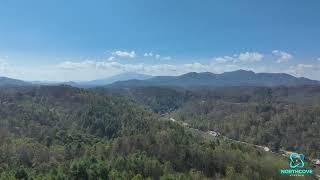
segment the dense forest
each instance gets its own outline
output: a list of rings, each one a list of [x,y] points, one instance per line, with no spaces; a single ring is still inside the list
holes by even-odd
[[[221,133],[230,138],[260,145],[264,145],[269,147],[276,151],[281,149],[286,150],[303,152],[312,158],[320,158],[320,86],[307,86],[283,87],[235,87],[213,88],[201,88],[186,89],[167,87],[150,87],[126,89],[119,89],[115,90],[110,88],[103,91],[99,88],[97,92],[102,92],[114,95],[131,97],[135,101],[148,107],[155,112],[162,114],[168,113],[177,120],[183,121],[195,128],[205,131],[213,130]]]
[[[320,158],[320,104],[313,101],[307,102],[308,97],[304,98],[305,101],[299,102],[301,98],[297,95],[290,97],[290,94],[284,97],[283,93],[283,89],[258,89],[253,92],[245,96],[240,96],[234,99],[209,97],[211,95],[205,95],[199,100],[190,101],[181,108],[175,112],[173,116],[177,119],[187,122],[193,126],[205,130],[215,130],[231,138],[248,142],[255,144],[265,145],[272,148],[274,151],[278,151],[280,148],[285,150],[302,152],[306,154],[310,157]],[[312,98],[320,98],[315,96]],[[309,92],[307,95],[310,96]]]
[[[157,89],[150,87],[148,96],[142,96],[144,89],[137,90],[130,96],[121,96],[127,94],[118,91],[120,96],[116,96],[109,91],[84,90],[67,86],[41,86],[36,87],[4,88],[0,89],[0,179],[132,179],[136,180],[145,179],[160,179],[164,180],[175,179],[272,179],[292,179],[292,177],[279,175],[279,168],[288,168],[288,159],[284,157],[257,149],[251,146],[215,137],[207,137],[177,123],[167,120],[159,115],[166,113],[176,113],[176,116],[197,126],[201,129],[220,127],[209,121],[210,115],[215,109],[210,107],[217,105],[213,98],[202,106],[210,108],[202,113],[203,108],[193,108],[192,98],[202,97],[201,93],[190,92],[174,89],[159,89],[162,93],[154,96]],[[256,114],[266,113],[266,118],[273,107],[247,104],[250,108],[255,109]],[[309,109],[310,117],[306,117],[306,122],[318,113],[317,109]],[[245,124],[237,128],[245,128],[252,120],[238,119]],[[231,124],[231,119],[223,124],[226,132]],[[242,135],[237,138],[248,138],[253,134]],[[188,116],[185,111],[189,106],[192,110]],[[315,179],[311,176],[305,176],[306,179]],[[165,97],[172,102],[166,104]],[[234,132],[230,130],[230,136],[235,136]],[[205,122],[209,122],[209,126],[204,126]],[[155,108],[158,113],[150,111]],[[197,115],[202,119],[195,120]],[[264,125],[257,123],[257,127]],[[309,111],[305,108],[300,111]],[[318,139],[320,136],[311,136]],[[173,92],[173,96],[167,96]]]

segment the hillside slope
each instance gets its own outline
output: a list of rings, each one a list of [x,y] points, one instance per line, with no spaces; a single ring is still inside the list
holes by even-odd
[[[32,84],[21,80],[14,79],[5,77],[0,77],[0,87],[10,87],[23,86],[30,85]]]
[[[147,178],[158,179],[203,179],[230,178],[255,179],[264,178],[287,179],[278,175],[278,169],[287,167],[287,161],[280,157],[275,156],[269,153],[261,152],[248,146],[226,142],[221,139],[205,139],[172,122],[160,120],[157,115],[146,110],[132,101],[121,98],[99,95],[93,92],[66,86],[40,86],[40,87],[0,89],[0,179],[141,179]]]

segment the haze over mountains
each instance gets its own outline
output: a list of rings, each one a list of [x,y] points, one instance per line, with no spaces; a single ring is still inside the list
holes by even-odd
[[[57,85],[61,84],[70,85],[70,86],[87,88],[101,86],[125,88],[129,87],[150,86],[165,86],[188,87],[216,87],[239,86],[261,86],[265,87],[280,86],[288,86],[311,85],[320,85],[320,81],[312,80],[302,77],[295,77],[291,75],[283,73],[256,73],[252,71],[238,70],[237,71],[227,72],[219,74],[215,74],[210,72],[203,72],[199,73],[193,72],[188,73],[178,76],[153,76],[129,72],[120,74],[107,78],[89,81],[73,82],[75,81],[63,82],[42,82],[38,81],[30,82],[4,77],[0,77],[0,86],[17,86],[40,85]]]
[[[152,77],[152,76],[144,74],[142,74],[131,72],[126,72],[124,73],[119,74],[106,78],[99,79],[88,81],[68,81],[64,82],[50,81],[33,81],[32,83],[35,85],[60,85],[65,84],[63,85],[68,85],[76,87],[87,88],[101,86],[103,86],[119,81],[134,80],[132,79],[139,80],[144,80]]]
[[[96,86],[100,86],[110,84],[119,81],[134,80],[132,79],[139,80],[145,80],[151,78],[152,76],[144,74],[142,74],[131,72],[125,72],[127,73],[123,73],[113,76],[112,76],[108,78],[100,79],[89,81],[83,82],[79,82],[80,85],[85,86],[90,86],[88,87]]]

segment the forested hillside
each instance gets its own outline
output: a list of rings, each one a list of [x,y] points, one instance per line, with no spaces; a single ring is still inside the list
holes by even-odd
[[[206,131],[213,130],[221,133],[230,138],[255,144],[268,146],[275,151],[282,149],[286,150],[303,152],[310,157],[316,158],[320,157],[320,90],[320,86],[305,86],[287,87],[281,86],[272,88],[264,87],[240,87],[206,88],[181,89],[166,87],[151,87],[126,89],[119,95],[130,97],[139,103],[150,108],[155,112],[159,112],[159,109],[168,111],[160,111],[162,114],[166,112],[176,119],[187,123],[191,126]],[[112,92],[121,92],[118,90],[107,89],[107,94],[112,94]],[[167,99],[174,102],[167,104],[162,102]],[[159,96],[159,94],[165,94],[165,96]],[[149,92],[151,88],[153,93]]]
[[[158,115],[146,109],[140,105],[126,98],[102,95],[91,91],[64,86],[42,86],[38,87],[16,88],[4,88],[0,90],[0,179],[136,179],[218,179],[288,179],[278,173],[279,168],[288,168],[287,159],[265,152],[261,151],[249,146],[216,138],[205,138],[176,123],[161,119]],[[304,178],[313,178],[308,176]]]

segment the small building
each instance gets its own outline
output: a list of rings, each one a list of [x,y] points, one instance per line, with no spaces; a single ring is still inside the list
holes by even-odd
[[[213,136],[216,137],[217,137],[221,134],[220,133],[213,131],[209,131],[208,133]]]
[[[182,122],[182,125],[185,126],[189,126],[189,124],[184,122]]]
[[[173,118],[170,118],[171,121],[175,122],[177,121]]]
[[[263,150],[267,152],[271,151],[269,150],[271,149],[267,147],[263,147]]]

